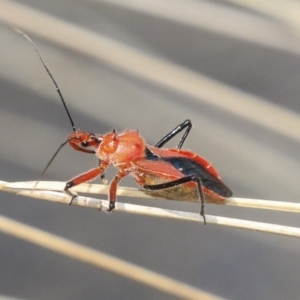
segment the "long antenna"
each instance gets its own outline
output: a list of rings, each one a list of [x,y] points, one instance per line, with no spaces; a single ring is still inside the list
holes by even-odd
[[[51,158],[49,162],[48,162],[46,166],[40,175],[33,188],[32,187],[32,191],[34,191],[36,187],[47,170],[48,168],[51,164],[63,146],[65,146],[69,141],[70,140],[66,140],[65,142],[61,144],[57,150]]]
[[[58,86],[58,85],[55,80],[45,63],[36,46],[29,36],[20,30],[16,28],[8,27],[10,29],[15,31],[21,35],[29,41],[29,42],[33,47],[38,55],[38,56],[44,67],[54,84],[62,102],[66,112],[69,118],[73,131],[75,132],[77,131],[74,124],[73,120],[67,107],[66,103]]]

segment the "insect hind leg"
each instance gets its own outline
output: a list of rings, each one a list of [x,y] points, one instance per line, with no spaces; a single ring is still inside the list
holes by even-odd
[[[184,133],[177,146],[177,149],[181,149],[192,127],[192,124],[190,120],[185,120],[185,121],[177,126],[170,132],[163,137],[160,141],[156,143],[155,147],[160,148],[179,133],[185,129],[186,129]]]
[[[151,190],[155,191],[156,190],[160,190],[170,188],[193,181],[197,184],[198,192],[200,200],[201,207],[200,210],[200,215],[203,217],[204,225],[206,225],[206,220],[204,212],[204,199],[205,201],[204,194],[202,188],[202,184],[201,180],[198,176],[194,175],[189,175],[175,180],[159,184],[151,185],[143,185],[143,188],[147,190]]]

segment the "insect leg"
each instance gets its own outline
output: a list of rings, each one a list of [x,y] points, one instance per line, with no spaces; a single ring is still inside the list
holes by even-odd
[[[100,177],[102,184],[107,184],[107,181],[106,176],[104,171],[101,175],[100,173]],[[101,161],[99,158],[98,163],[99,167],[101,165]]]
[[[66,183],[64,190],[68,195],[72,196],[72,198],[69,204],[70,205],[71,205],[73,200],[77,195],[77,194],[70,191],[69,189],[77,185],[90,181],[94,179],[103,173],[105,173],[104,172],[108,166],[108,164],[103,162],[101,162],[99,166],[89,171],[74,178],[70,181]]]
[[[205,201],[204,194],[202,188],[202,184],[201,180],[198,176],[194,175],[190,175],[175,180],[159,184],[153,185],[144,185],[143,188],[149,190],[158,190],[170,188],[179,185],[193,181],[196,182],[198,190],[201,205],[200,214],[203,218],[204,222],[204,224],[206,224],[206,220],[204,212],[204,199]]]
[[[110,212],[115,208],[116,196],[117,190],[117,186],[120,181],[126,176],[128,175],[128,172],[121,172],[121,171],[117,173],[117,174],[111,182],[109,192],[109,207],[107,211]]]
[[[192,127],[192,124],[190,120],[186,120],[173,129],[173,130],[163,137],[160,141],[156,143],[155,147],[160,148],[175,136],[183,130],[186,129],[178,145],[177,144],[177,149],[181,149],[182,146],[190,131]]]

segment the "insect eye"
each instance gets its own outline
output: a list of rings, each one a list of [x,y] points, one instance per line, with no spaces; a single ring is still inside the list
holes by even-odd
[[[89,142],[87,141],[85,141],[81,143],[81,146],[84,147],[88,147],[89,146]]]

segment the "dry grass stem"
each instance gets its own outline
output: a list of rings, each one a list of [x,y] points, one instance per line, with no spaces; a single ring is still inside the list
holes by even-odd
[[[242,198],[233,197],[226,200],[226,205],[251,208],[284,211],[289,212],[300,213],[300,203],[287,202],[267,200],[260,199]],[[75,187],[71,190],[80,193],[96,194],[100,194],[107,195],[109,187],[108,185],[100,184],[90,184],[86,183]],[[146,194],[142,190],[135,188],[122,187],[120,186],[117,191],[118,196],[134,197],[141,198],[153,198],[153,196]],[[65,186],[65,182],[50,181],[40,181],[35,189],[40,190],[63,191]],[[14,182],[10,183],[8,182],[2,183],[0,180],[0,185],[4,183],[3,187],[11,188],[14,189],[31,190],[34,186],[36,182],[34,181],[20,182]]]
[[[183,299],[188,299],[195,300],[199,299],[210,300],[216,300],[220,298],[186,284],[159,274],[125,261],[76,243],[38,229],[21,223],[0,215],[0,231],[51,250],[94,266],[102,268],[114,273],[144,284],[164,292]]]
[[[278,234],[291,236],[300,237],[300,228],[250,221],[223,217],[206,215],[207,224],[214,224],[232,227]],[[122,203],[118,202],[116,205],[116,211],[120,211],[129,213],[142,214],[152,216],[177,219],[190,221],[203,222],[203,218],[199,214],[180,211],[170,210],[152,207]],[[11,183],[0,181],[0,189],[4,191],[35,198],[68,204],[70,201],[70,197],[64,193],[45,190],[40,190],[30,191],[35,182]],[[73,205],[102,209],[108,209],[108,201],[79,196],[73,200]],[[92,191],[94,192],[98,191],[107,192],[107,185],[95,185],[85,184],[81,186],[80,191],[87,193]],[[38,188],[55,187],[63,190],[64,182],[40,182]],[[133,195],[137,196],[136,194],[142,192],[135,189],[120,188],[121,195],[133,197]],[[150,197],[144,193],[139,195],[142,196]],[[27,190],[23,188],[27,185]],[[78,191],[79,187],[77,189],[73,189]],[[127,189],[129,192],[127,195]]]

